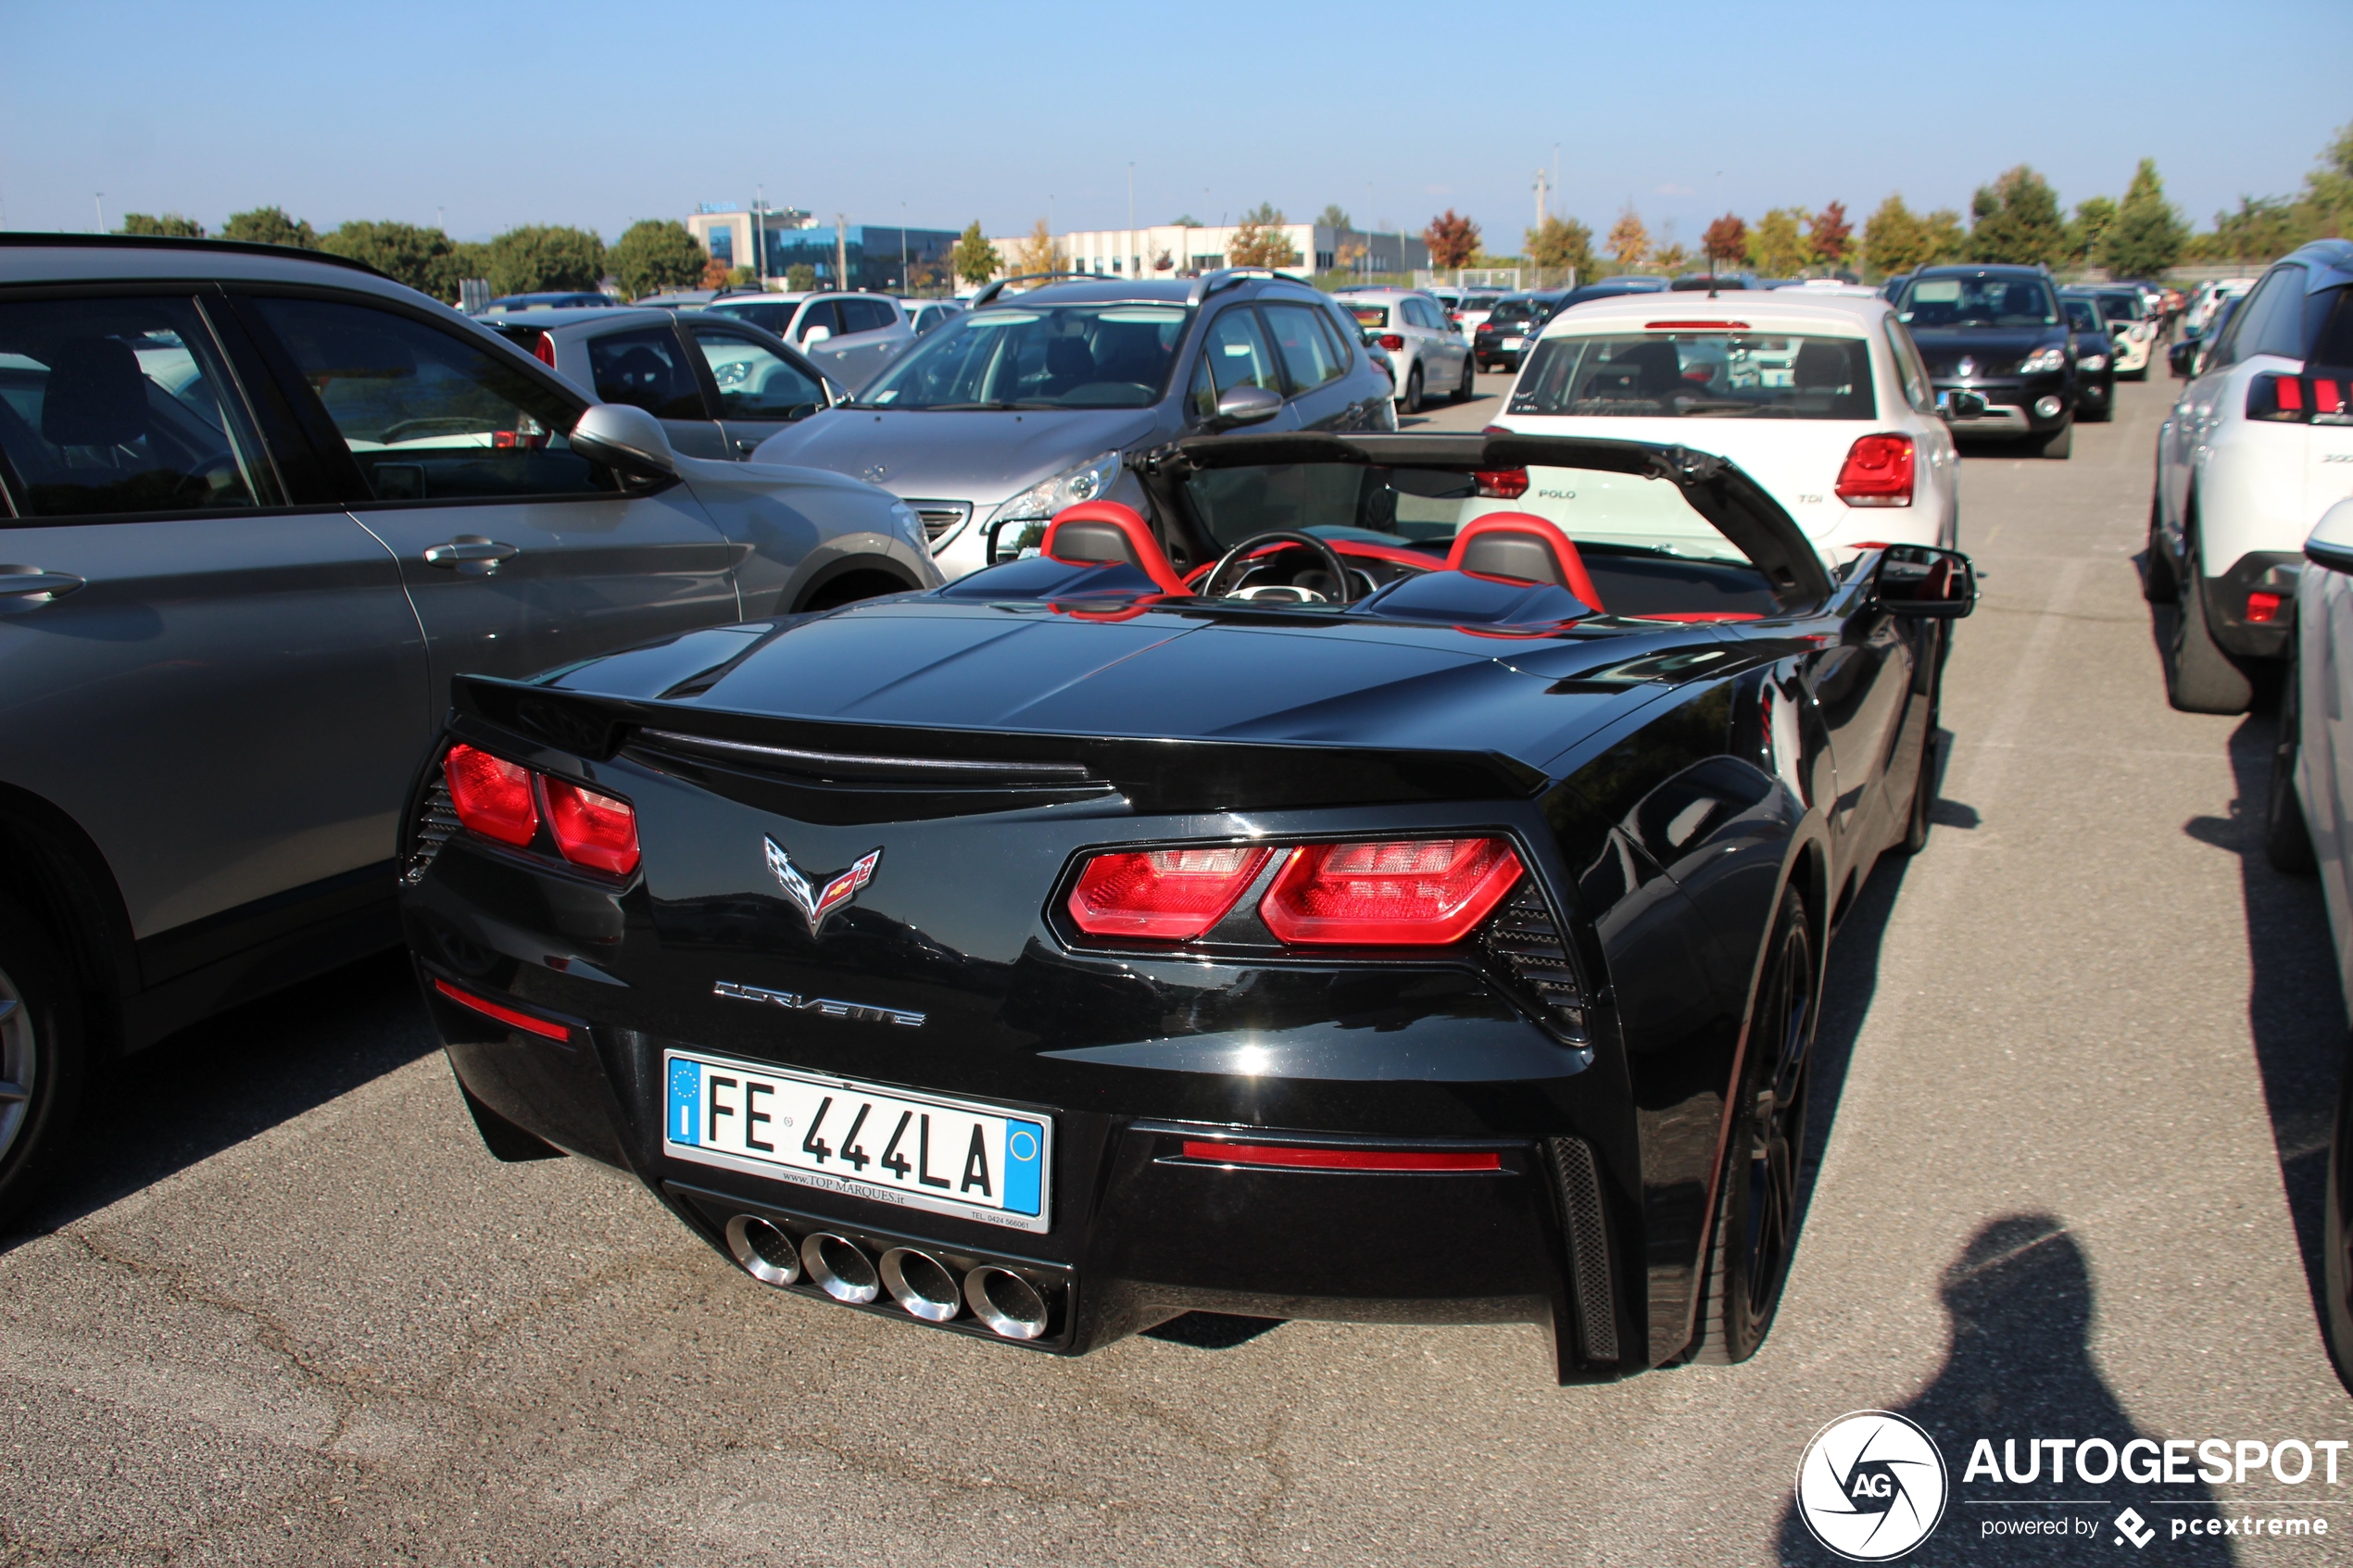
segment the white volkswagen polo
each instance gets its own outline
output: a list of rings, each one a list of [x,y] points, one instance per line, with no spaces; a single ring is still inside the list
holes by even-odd
[[[1870,544],[1901,543],[1957,548],[1957,457],[1919,353],[1885,299],[1811,291],[1628,295],[1575,306],[1552,319],[1521,370],[1497,429],[1529,434],[1574,434],[1670,443],[1728,458],[1774,495],[1833,565]]]

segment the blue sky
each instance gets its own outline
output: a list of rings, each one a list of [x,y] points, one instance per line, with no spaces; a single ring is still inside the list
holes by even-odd
[[[1442,207],[1466,210],[1506,250],[1533,218],[1533,177],[1560,152],[1559,207],[1604,229],[1627,202],[1690,244],[1712,214],[1843,199],[1857,220],[1892,190],[1918,207],[1965,207],[1973,187],[2021,160],[2045,172],[2066,203],[2122,190],[2139,157],[2157,157],[2171,195],[2202,224],[2241,194],[2291,194],[2334,128],[2353,119],[2353,4],[2318,0],[2257,6],[2113,3],[1789,6],[1659,5],[1293,6],[1186,0],[1076,6],[505,4],[333,4],[0,0],[0,221],[9,228],[88,230],[99,191],[109,228],[127,211],[183,211],[214,227],[231,211],[273,202],[323,229],[353,217],[434,223],[472,239],[522,222],[577,222],[614,238],[631,220],[754,197],[879,222],[1019,232],[1051,209],[1057,229],[1126,226],[1132,159],[1137,222],[1227,216],[1266,199],[1301,220],[1336,200],[1360,222],[1419,228]]]

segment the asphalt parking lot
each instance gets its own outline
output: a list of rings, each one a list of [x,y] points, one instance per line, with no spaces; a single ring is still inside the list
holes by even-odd
[[[1914,862],[1883,861],[1834,947],[1814,1120],[1818,1163],[1791,1287],[1770,1342],[1745,1366],[1661,1371],[1605,1387],[1556,1388],[1539,1332],[1199,1321],[1065,1362],[769,1293],[699,1245],[642,1192],[580,1160],[500,1167],[480,1148],[398,960],[372,960],[202,1027],[143,1058],[101,1099],[91,1157],[0,1248],[0,1562],[1332,1562],[1743,1564],[1819,1561],[1788,1512],[1790,1478],[1808,1436],[1848,1410],[1900,1410],[1941,1433],[2164,1438],[2336,1436],[2348,1411],[2314,1323],[2316,1250],[2329,1110],[2347,1036],[2317,885],[2275,875],[2261,859],[2259,820],[2273,721],[2171,712],[2136,577],[2157,425],[2173,393],[2160,371],[2060,462],[1972,455],[1963,479],[1962,543],[1986,569],[1984,603],[1960,629],[1943,708],[1949,741],[1934,838]],[[1915,1562],[2114,1561],[2109,1539],[1987,1540],[1977,1507],[1960,1501]],[[2331,1561],[2336,1543],[2186,1539],[2147,1553],[2172,1561]],[[2163,1492],[2187,1510],[2294,1490],[2251,1480]],[[1508,378],[1481,376],[1478,401],[1432,410],[1426,428],[1478,428]],[[2353,1532],[2353,1510],[2309,1486],[2297,1509]]]

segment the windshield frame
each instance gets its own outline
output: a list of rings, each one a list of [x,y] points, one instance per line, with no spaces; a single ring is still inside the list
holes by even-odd
[[[2058,307],[2057,294],[2047,276],[2038,273],[1987,270],[1982,271],[1914,274],[1894,302],[1898,319],[1911,331],[2020,330],[2063,326],[2064,317]],[[1916,323],[1915,316],[1918,304],[1945,304],[1942,301],[1918,301],[1918,292],[1923,284],[1957,284],[1965,303],[1971,290],[2011,289],[2024,284],[2040,288],[2048,307],[2038,320],[2014,320],[1998,311],[1983,321],[1962,319],[1947,322]]]
[[[1202,308],[1186,301],[1150,298],[1068,300],[1036,299],[1033,293],[1003,296],[978,309],[960,310],[914,341],[914,346],[839,407],[872,412],[1004,411],[1042,412],[1129,411],[1156,407],[1166,399],[1178,367],[1187,362],[1189,348],[1200,329]],[[929,360],[949,357],[974,332],[1000,331],[1003,317],[1015,314],[1087,313],[1144,308],[1179,312],[1178,331],[1146,399],[1140,402],[1073,404],[1046,398],[909,404],[896,399],[877,400],[876,394],[895,393]],[[994,369],[986,373],[990,379],[1001,373]]]

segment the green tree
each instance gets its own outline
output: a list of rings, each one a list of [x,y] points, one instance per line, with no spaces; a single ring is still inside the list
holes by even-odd
[[[1170,221],[1169,226],[1187,228],[1200,228],[1205,226],[1201,220],[1189,214],[1181,214]]]
[[[2115,200],[2102,195],[2095,195],[2079,204],[2070,226],[2069,251],[2070,257],[2088,265],[2097,252],[2102,236],[2115,220],[2118,208]]]
[[[813,265],[807,263],[796,263],[787,268],[786,281],[788,289],[794,291],[808,291],[816,288],[816,276]]]
[[[293,219],[277,207],[271,206],[233,214],[222,227],[219,237],[225,240],[272,245],[305,249],[320,249],[320,238],[309,223]]]
[[[757,287],[760,279],[753,269],[748,266],[736,266],[728,272],[727,286],[736,289]]]
[[[1969,240],[1970,259],[1998,263],[2054,265],[2065,259],[2069,237],[2057,197],[2047,182],[2029,166],[2020,165],[2003,173],[1992,185],[1978,188],[1971,201],[1973,222]]]
[[[1604,243],[1606,251],[1622,270],[1629,270],[1641,264],[1650,251],[1650,237],[1647,230],[1636,212],[1629,206],[1615,223]]]
[[[2302,205],[2308,208],[2314,235],[2344,235],[2353,231],[2353,122],[2340,129],[2334,140],[2325,147],[2316,168],[2307,175]]]
[[[1927,239],[1919,218],[1912,212],[1899,194],[1891,194],[1864,223],[1863,257],[1868,269],[1882,276],[1893,276],[1909,271],[1925,263],[1928,254]]]
[[[1318,225],[1342,231],[1353,230],[1354,226],[1349,214],[1338,203],[1329,203],[1314,220]]]
[[[320,249],[362,262],[414,289],[447,300],[455,300],[459,276],[452,264],[455,248],[443,230],[393,221],[346,221],[319,242]]]
[[[684,224],[673,220],[644,220],[628,228],[611,248],[608,258],[624,296],[632,299],[663,290],[692,286],[702,274],[708,257],[700,245]]]
[[[448,265],[451,276],[456,280],[475,279],[488,280],[490,269],[490,247],[485,242],[457,242],[453,245]]]
[[[1813,254],[1803,229],[1809,216],[1800,208],[1787,207],[1769,210],[1749,231],[1747,237],[1747,259],[1755,271],[1767,277],[1793,277],[1805,268]]]
[[[2230,261],[2264,265],[2296,248],[2309,237],[2309,213],[2302,204],[2285,197],[2243,198],[2237,212],[2218,212],[2210,233],[2196,236],[2190,248],[2199,259],[2217,262]]]
[[[1301,258],[1281,223],[1281,214],[1264,203],[1255,213],[1246,215],[1228,245],[1228,262],[1235,267],[1282,268],[1299,266]],[[1260,215],[1273,212],[1271,222]]]
[[[952,252],[951,264],[957,277],[975,285],[985,284],[1003,268],[1002,257],[984,235],[980,222],[975,219],[962,233]]]
[[[1279,227],[1287,224],[1289,220],[1283,211],[1269,202],[1262,202],[1257,207],[1242,214],[1240,221],[1244,223],[1254,224],[1261,228]]]
[[[1969,253],[1969,234],[1957,212],[1950,208],[1939,208],[1929,213],[1922,220],[1922,231],[1927,252],[1926,265],[1961,260]]]
[[[151,235],[182,238],[205,238],[205,229],[196,220],[176,213],[169,213],[157,216],[128,212],[120,233],[130,235]]]
[[[489,244],[489,280],[498,295],[549,291],[585,291],[598,289],[605,270],[605,246],[595,232],[567,226],[525,225],[498,235]]]
[[[1547,215],[1538,226],[1524,233],[1524,247],[1529,263],[1541,269],[1577,269],[1580,278],[1589,277],[1594,267],[1593,236],[1590,227],[1574,219]]]
[[[1466,216],[1458,215],[1451,207],[1427,225],[1422,236],[1428,247],[1432,267],[1439,269],[1463,268],[1479,249],[1480,234],[1478,225]]]
[[[2189,233],[2172,205],[2166,199],[2154,160],[2143,158],[2113,220],[2101,235],[2097,258],[2114,275],[2131,278],[2153,278],[2173,266],[2180,259]]]

